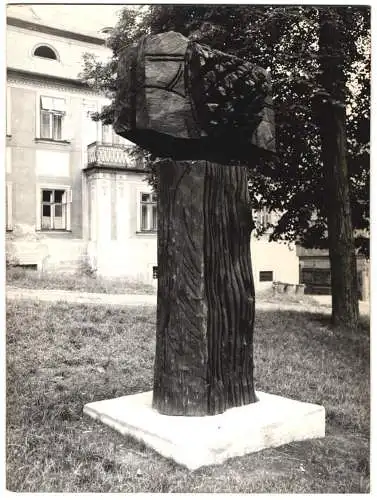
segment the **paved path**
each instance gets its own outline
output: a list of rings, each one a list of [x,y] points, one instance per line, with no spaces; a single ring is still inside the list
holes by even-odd
[[[157,296],[145,294],[116,294],[94,293],[75,291],[42,289],[38,290],[6,286],[6,300],[32,300],[52,302],[63,301],[74,303],[89,304],[104,304],[120,306],[124,305],[137,306],[148,305],[152,306],[157,304]],[[314,312],[320,312],[331,313],[331,297],[327,296],[313,296],[314,300],[318,300],[318,305],[278,303],[256,301],[256,308],[260,310],[290,310]],[[360,310],[360,314],[369,314],[369,302],[359,302]]]
[[[42,289],[36,290],[34,289],[20,288],[8,286],[6,289],[6,298],[9,300],[32,300],[52,302],[63,301],[74,303],[89,304],[104,304],[120,306],[125,305],[137,306],[142,305],[157,305],[157,295],[117,294],[93,293],[76,291],[58,290]],[[303,304],[295,304],[273,303],[257,301],[256,305],[258,309],[263,310],[277,309],[284,310],[314,310],[318,311],[318,307],[324,308],[320,306],[310,306]]]
[[[6,298],[12,300],[20,300],[27,299],[52,302],[59,301],[63,301],[86,304],[99,304],[122,305],[156,305],[156,295],[126,294],[116,294],[94,293],[76,291],[39,289],[41,290],[11,287],[6,287]]]

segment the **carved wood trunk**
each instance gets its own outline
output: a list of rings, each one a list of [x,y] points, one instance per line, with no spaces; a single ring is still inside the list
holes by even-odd
[[[248,198],[246,168],[234,166],[227,167],[206,161],[181,161],[165,160],[159,169],[159,190],[158,265],[159,269],[156,355],[154,377],[153,406],[162,413],[172,415],[204,415],[220,413],[231,407],[251,403],[256,400],[253,383],[253,358],[254,288],[250,252],[250,236],[253,224]]]

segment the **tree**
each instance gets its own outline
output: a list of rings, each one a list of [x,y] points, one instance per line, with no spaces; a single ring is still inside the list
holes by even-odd
[[[244,58],[271,70],[277,128],[278,162],[261,162],[249,167],[250,193],[254,210],[265,206],[282,214],[269,238],[297,241],[305,247],[328,248],[328,206],[325,202],[327,181],[321,154],[322,147],[320,129],[313,108],[313,98],[322,88],[320,81],[321,70],[318,47],[320,27],[319,8],[300,6],[285,7],[237,5],[231,6],[207,5],[153,5],[139,18],[136,12],[125,11],[109,42],[114,51],[113,64],[117,60],[120,48],[144,33],[155,33],[174,30],[210,46]],[[369,124],[370,8],[361,6],[340,7],[325,7],[327,11],[337,12],[342,9],[345,24],[343,69],[346,80],[344,98],[347,112],[346,129],[346,145],[349,170],[350,194],[353,227],[360,231],[357,239],[358,249],[367,253],[369,244],[366,231],[369,226]],[[93,64],[86,67],[86,77],[99,76],[99,83],[111,88],[98,70]],[[111,63],[106,69],[113,85],[117,84]],[[111,106],[106,117],[111,123]]]
[[[317,8],[304,7],[210,6],[154,6],[145,21],[153,32],[177,30],[215,48],[227,51],[271,69],[276,117],[278,132],[279,160],[276,165],[261,165],[251,171],[252,185],[251,196],[258,192],[258,198],[252,201],[256,208],[262,205],[281,212],[282,216],[271,237],[277,239],[299,240],[304,246],[311,247],[327,248],[327,217],[324,202],[324,187],[323,166],[321,160],[321,144],[318,126],[313,118],[312,97],[318,91],[320,70],[318,56],[319,12]],[[370,13],[368,8],[351,6],[343,9],[347,16],[347,29],[345,43],[344,69],[348,82],[345,98],[349,117],[347,121],[347,153],[352,160],[351,178],[352,186],[357,186],[357,195],[352,206],[353,210],[354,227],[360,229],[368,227],[369,198],[368,193],[369,159],[369,73]],[[363,206],[360,211],[360,200]]]
[[[346,141],[345,74],[344,69],[345,49],[346,12],[342,10],[333,10],[320,8],[320,31],[319,36],[320,72],[319,81],[322,88],[315,94],[315,106],[322,144],[322,154],[326,192],[325,202],[327,215],[327,221],[333,304],[333,324],[347,324],[355,328],[358,322],[358,305],[356,261],[350,205],[349,180],[346,153]]]

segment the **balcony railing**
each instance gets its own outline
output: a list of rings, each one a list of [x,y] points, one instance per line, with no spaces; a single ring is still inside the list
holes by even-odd
[[[93,166],[114,167],[128,169],[132,169],[145,170],[144,162],[141,160],[133,159],[130,154],[130,148],[126,146],[117,144],[118,145],[99,143],[101,142],[93,142],[87,147],[88,166]]]

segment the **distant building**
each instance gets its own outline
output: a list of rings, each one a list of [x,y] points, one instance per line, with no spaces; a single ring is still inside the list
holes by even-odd
[[[6,256],[13,264],[45,270],[74,271],[85,268],[94,270],[97,274],[107,276],[123,276],[153,284],[153,267],[157,265],[157,218],[156,199],[151,188],[145,180],[145,171],[142,163],[134,161],[129,153],[132,144],[114,133],[111,126],[105,126],[91,119],[92,113],[101,110],[107,101],[81,82],[77,77],[82,69],[82,54],[88,51],[103,60],[112,55],[105,45],[107,23],[95,32],[87,33],[52,22],[50,5],[50,16],[47,21],[26,11],[21,15],[8,10],[7,29],[6,192]],[[252,238],[251,250],[256,289],[271,286],[273,281],[299,283],[299,267],[295,247],[279,243],[270,243],[264,238],[258,241]],[[257,217],[268,217],[262,211]]]
[[[306,293],[310,294],[325,295],[331,295],[331,275],[329,255],[328,250],[318,249],[306,249],[297,245],[297,255],[299,259],[299,277],[300,283],[306,284]],[[357,255],[357,275],[359,298],[361,300],[369,300],[370,296],[370,289],[369,262],[363,255]]]

